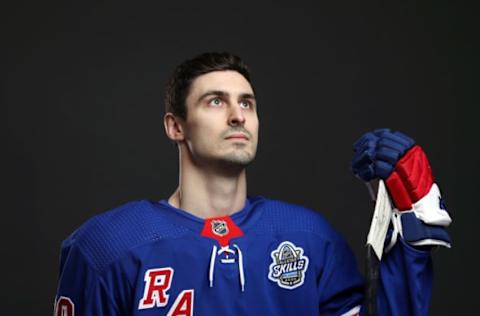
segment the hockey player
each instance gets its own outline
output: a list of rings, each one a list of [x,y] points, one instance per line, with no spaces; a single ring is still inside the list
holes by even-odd
[[[246,166],[254,159],[257,147],[259,124],[255,94],[247,67],[239,58],[227,53],[207,53],[182,63],[176,70],[167,87],[164,123],[167,137],[177,144],[179,155],[179,182],[176,191],[166,200],[132,202],[90,219],[62,243],[59,284],[55,301],[55,315],[357,315],[363,313],[364,279],[357,270],[355,260],[346,242],[318,213],[303,207],[261,197],[247,197]],[[398,217],[391,231],[392,248],[382,261],[377,302],[379,315],[427,315],[431,289],[431,272],[429,250],[414,248],[450,244],[444,229],[450,219],[436,199],[440,197],[423,152],[412,140],[402,134],[386,130],[379,130],[363,136],[355,146],[353,172],[366,181],[378,178],[384,179],[398,209]]]

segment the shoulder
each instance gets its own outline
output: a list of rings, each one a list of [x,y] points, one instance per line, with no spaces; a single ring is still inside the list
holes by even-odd
[[[265,228],[269,227],[278,231],[287,232],[302,232],[315,234],[327,239],[337,239],[341,237],[324,216],[319,212],[303,206],[278,200],[264,199],[261,206],[263,210],[260,222]]]
[[[62,253],[73,247],[77,248],[96,270],[101,270],[110,263],[123,256],[131,249],[138,246],[161,239],[168,238],[174,238],[182,235],[186,233],[188,229],[174,224],[163,215],[158,205],[146,200],[127,203],[111,210],[98,215],[91,218],[82,225],[65,240],[62,244]]]

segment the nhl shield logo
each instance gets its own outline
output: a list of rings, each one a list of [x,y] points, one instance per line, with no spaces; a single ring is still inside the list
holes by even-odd
[[[212,220],[211,224],[212,226],[212,232],[216,235],[220,236],[224,236],[228,234],[229,232],[228,226],[225,220]]]
[[[277,283],[281,288],[290,289],[294,289],[300,286],[304,283],[305,275],[309,261],[308,257],[303,255],[304,251],[301,247],[297,247],[292,243],[288,241],[285,241],[280,244],[276,250],[272,251],[271,256],[273,260],[269,267],[269,271],[268,278],[272,281]]]

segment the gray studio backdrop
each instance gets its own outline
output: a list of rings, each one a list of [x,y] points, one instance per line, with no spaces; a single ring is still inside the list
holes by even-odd
[[[258,95],[261,125],[258,158],[249,169],[249,192],[304,205],[322,212],[350,243],[363,270],[364,244],[372,208],[365,186],[351,175],[349,168],[353,142],[366,131],[380,127],[391,127],[411,135],[425,148],[454,220],[451,230],[454,248],[434,253],[435,277],[431,315],[463,315],[474,308],[478,277],[475,267],[480,263],[474,250],[480,239],[474,232],[479,222],[476,178],[479,174],[473,71],[478,64],[474,60],[470,9],[444,3],[427,4],[414,2],[397,4],[355,1],[327,4],[297,2],[282,4],[273,1],[251,4],[240,2],[234,4],[197,2],[117,3],[73,1],[44,2],[15,2],[0,9],[2,27],[1,94],[3,142],[2,261],[1,313],[5,315],[50,315],[57,281],[59,249],[62,240],[88,218],[130,200],[166,198],[177,185],[177,152],[164,135],[162,123],[164,86],[175,65],[185,59],[204,51],[227,50],[241,55],[250,66]]]

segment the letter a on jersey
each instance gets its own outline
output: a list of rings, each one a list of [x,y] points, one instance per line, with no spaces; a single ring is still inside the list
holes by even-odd
[[[167,315],[168,316],[193,316],[194,289],[189,289],[191,290],[185,290],[180,293],[172,306],[169,311]]]

